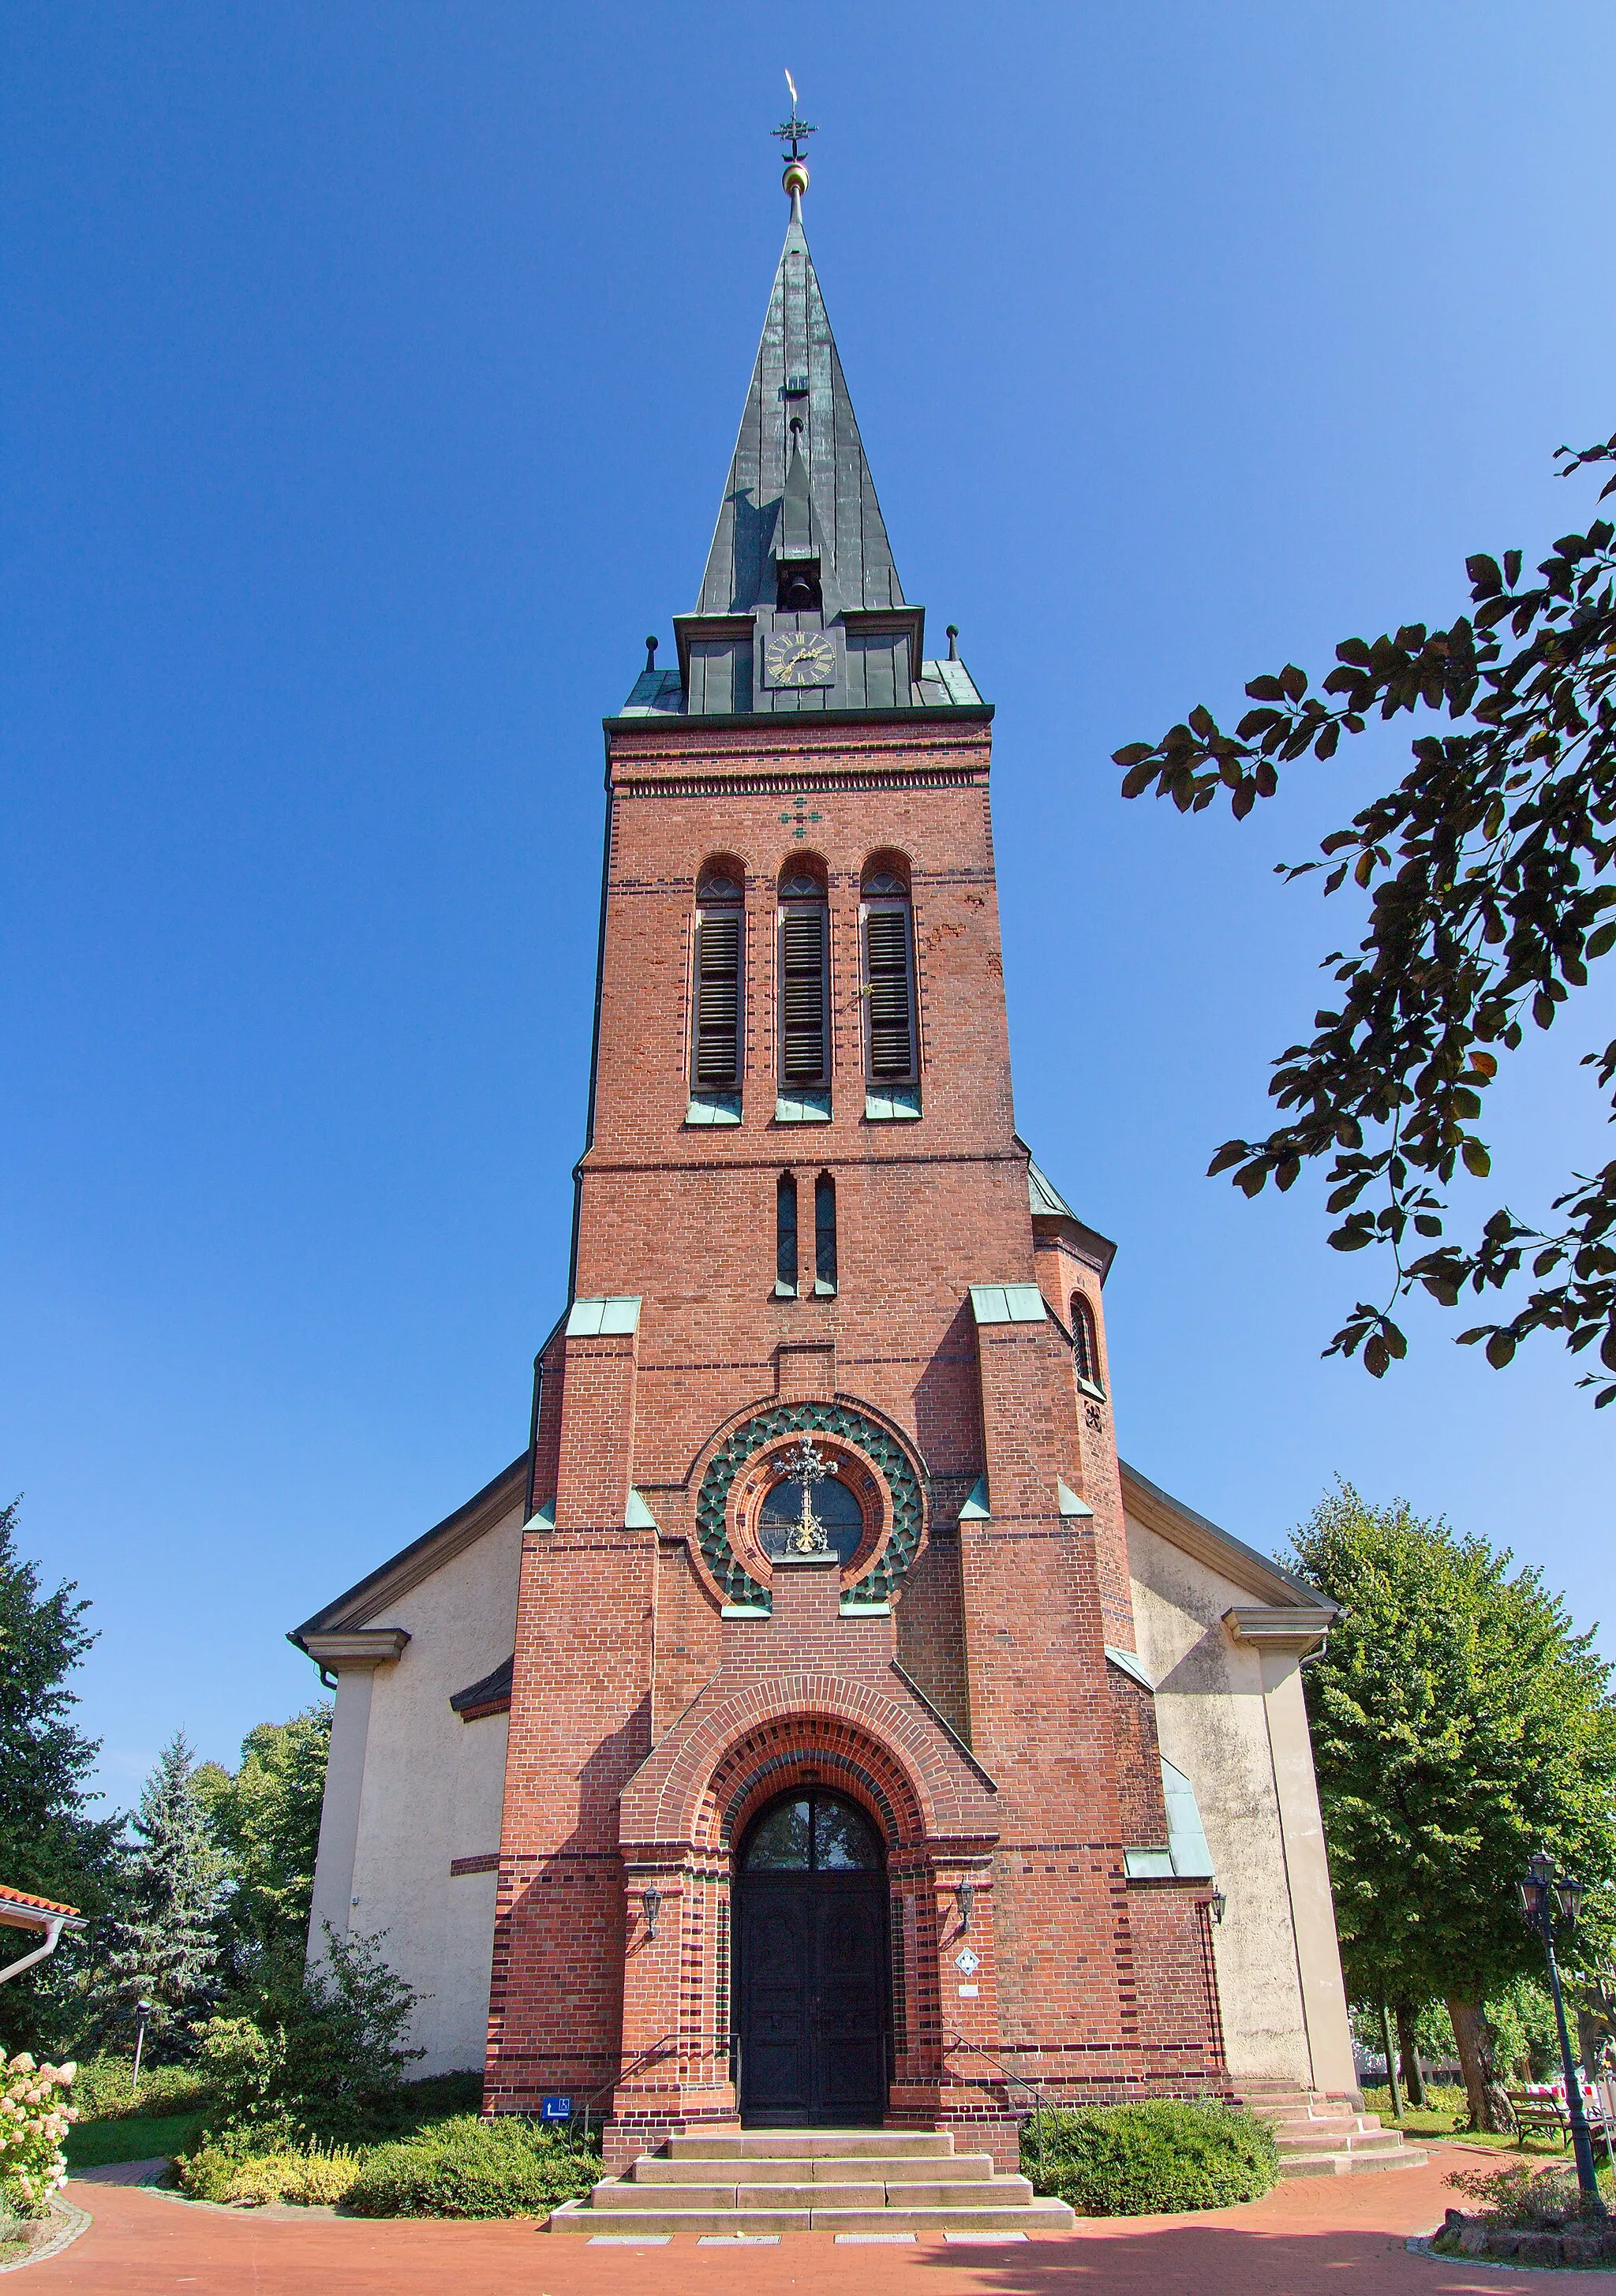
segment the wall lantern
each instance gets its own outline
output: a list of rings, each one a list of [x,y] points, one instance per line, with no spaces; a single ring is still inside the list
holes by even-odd
[[[657,1922],[662,1901],[662,1894],[656,1885],[652,1882],[644,1889],[642,1898],[648,1937],[654,1939],[657,1932]]]
[[[1227,1903],[1226,1894],[1219,1889],[1214,1888],[1210,1896],[1209,1904],[1214,1923],[1220,1926],[1223,1923]]]
[[[973,1886],[969,1881],[959,1882],[956,1891],[956,1903],[959,1914],[960,1932],[964,1934],[970,1927],[974,1903],[975,1892]]]

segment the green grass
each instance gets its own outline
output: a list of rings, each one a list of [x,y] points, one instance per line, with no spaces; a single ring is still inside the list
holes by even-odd
[[[204,2115],[193,2113],[155,2117],[134,2117],[76,2123],[69,2131],[65,2149],[70,2173],[90,2168],[170,2155],[195,2145],[204,2124]]]
[[[1379,2115],[1384,2126],[1400,2128],[1408,2137],[1460,2138],[1464,2144],[1530,2158],[1571,2159],[1571,2149],[1550,2132],[1534,2132],[1522,2140],[1511,2134],[1492,2134],[1468,2129],[1468,2102],[1462,2087],[1428,2085],[1429,2108],[1418,2111],[1406,2103],[1401,2120],[1393,2120],[1389,2087],[1382,2084],[1365,2088],[1366,2109]],[[1602,2157],[1602,2141],[1595,2149]]]

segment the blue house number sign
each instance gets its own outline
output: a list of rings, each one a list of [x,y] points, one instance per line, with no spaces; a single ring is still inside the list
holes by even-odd
[[[570,2095],[548,2094],[542,2096],[541,2117],[544,2120],[566,2120],[571,2117],[572,2103]]]

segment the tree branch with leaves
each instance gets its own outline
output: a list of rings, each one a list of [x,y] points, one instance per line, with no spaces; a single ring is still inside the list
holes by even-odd
[[[1322,841],[1321,858],[1280,868],[1288,881],[1322,870],[1326,896],[1350,883],[1370,897],[1368,926],[1356,951],[1325,957],[1340,994],[1315,1016],[1315,1036],[1279,1054],[1268,1088],[1284,1119],[1265,1138],[1226,1142],[1210,1162],[1250,1196],[1293,1185],[1304,1165],[1325,1159],[1336,1250],[1381,1249],[1392,1262],[1388,1296],[1356,1304],[1325,1353],[1357,1354],[1377,1378],[1407,1349],[1392,1310],[1418,1289],[1447,1306],[1501,1291],[1530,1261],[1533,1289],[1513,1316],[1463,1331],[1501,1369],[1535,1331],[1558,1331],[1574,1353],[1597,1343],[1602,1373],[1584,1376],[1600,1406],[1616,1398],[1616,1160],[1571,1179],[1541,1227],[1498,1206],[1468,1244],[1448,1237],[1448,1193],[1459,1170],[1486,1179],[1491,1155],[1479,1128],[1485,1092],[1530,1026],[1546,1030],[1616,937],[1616,528],[1604,518],[1559,540],[1524,586],[1521,551],[1467,560],[1472,611],[1443,630],[1413,623],[1374,640],[1345,639],[1318,692],[1294,663],[1245,686],[1254,706],[1227,734],[1203,706],[1154,743],[1135,742],[1115,752],[1128,799],[1150,790],[1194,813],[1225,797],[1236,820],[1278,790],[1282,768],[1309,754],[1323,762],[1375,718],[1429,712],[1455,729],[1419,735],[1404,780]],[[1616,438],[1583,450],[1558,449],[1563,476],[1616,459]],[[1583,1055],[1607,1095],[1616,1087],[1616,1040]]]

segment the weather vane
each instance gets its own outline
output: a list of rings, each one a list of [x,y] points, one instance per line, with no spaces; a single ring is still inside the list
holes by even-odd
[[[792,76],[788,69],[784,75],[792,98],[792,116],[772,132],[783,144],[789,144],[782,185],[792,201],[792,220],[800,219],[801,194],[808,189],[809,178],[801,147],[802,139],[816,132],[816,127],[799,117],[799,96]]]
[[[816,127],[798,117],[799,95],[789,68],[784,74],[792,105],[792,117],[771,132],[783,143],[789,139],[791,147],[787,158],[792,160],[802,160],[803,155],[800,148],[800,139],[817,132]]]

